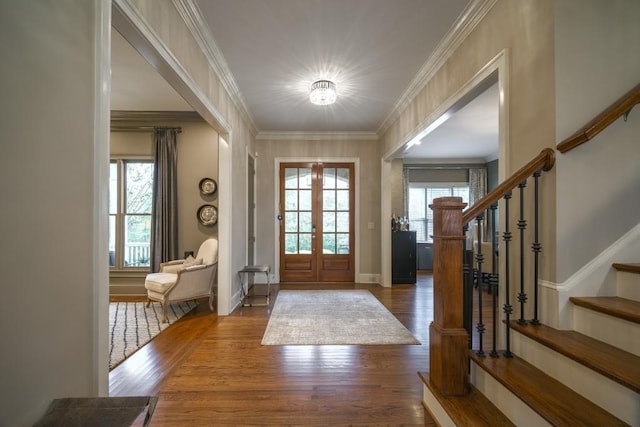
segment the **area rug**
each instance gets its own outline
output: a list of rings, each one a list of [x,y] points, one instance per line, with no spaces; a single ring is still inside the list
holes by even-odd
[[[279,292],[262,341],[262,345],[359,345],[410,344],[421,344],[371,293],[367,290],[312,290],[296,291],[284,290]]]
[[[187,302],[170,304],[167,311],[168,323],[162,323],[162,306],[158,303],[152,303],[150,307],[146,308],[146,302],[112,302],[109,309],[109,340],[110,344],[109,363],[109,369],[112,369],[168,327],[194,308],[197,305],[193,302]]]

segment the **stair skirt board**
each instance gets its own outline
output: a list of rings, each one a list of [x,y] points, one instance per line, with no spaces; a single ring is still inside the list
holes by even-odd
[[[637,339],[640,333],[640,324],[617,318],[610,315],[579,306],[574,304],[572,308],[574,330],[578,332],[611,345],[640,357],[640,340]]]
[[[456,427],[455,423],[444,408],[440,403],[436,396],[432,393],[431,389],[425,384],[423,384],[423,398],[422,403],[425,408],[440,427]]]
[[[512,351],[526,361],[556,379],[610,413],[631,425],[636,425],[640,417],[640,397],[637,393],[610,379],[580,364],[525,336],[513,331],[512,336]]]
[[[470,367],[470,375],[471,383],[492,402],[514,423],[519,427],[533,427],[552,426],[529,406],[518,398],[491,375],[481,368],[477,366],[475,362],[471,360]]]
[[[617,296],[628,299],[636,301],[640,301],[640,274],[636,273],[627,272],[621,271],[616,272],[616,278]]]

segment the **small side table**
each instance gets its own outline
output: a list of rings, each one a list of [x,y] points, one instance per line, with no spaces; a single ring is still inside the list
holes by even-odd
[[[270,301],[270,266],[266,265],[254,265],[250,266],[246,266],[238,272],[241,285],[242,299],[242,306],[268,306]],[[265,295],[249,295],[250,290],[254,285],[249,283],[250,277],[255,277],[255,273],[262,273],[266,274],[267,281],[266,286],[267,287]],[[249,300],[253,297],[266,297],[266,303],[254,303]]]

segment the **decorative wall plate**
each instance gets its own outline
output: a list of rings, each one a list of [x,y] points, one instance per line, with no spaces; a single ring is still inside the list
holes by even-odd
[[[216,207],[212,205],[206,204],[198,208],[197,216],[200,223],[205,226],[212,226],[216,224],[218,219],[218,212]]]
[[[211,178],[203,178],[199,183],[199,188],[201,193],[205,195],[209,195],[214,194],[217,190],[217,184],[215,180]]]

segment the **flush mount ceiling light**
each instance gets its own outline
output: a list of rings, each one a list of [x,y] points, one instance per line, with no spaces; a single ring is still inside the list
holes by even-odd
[[[328,80],[320,80],[315,82],[311,85],[310,100],[313,104],[318,105],[328,105],[332,104],[336,101],[337,97],[336,91],[336,87],[334,83]]]

